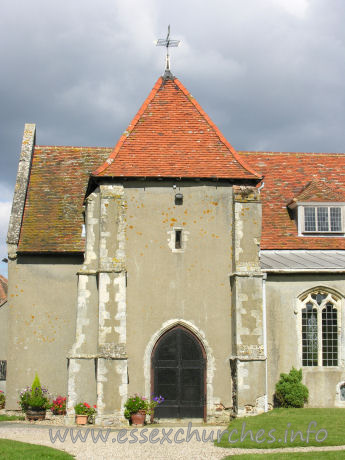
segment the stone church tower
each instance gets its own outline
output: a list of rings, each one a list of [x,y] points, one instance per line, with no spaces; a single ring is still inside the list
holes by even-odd
[[[98,405],[98,423],[117,424],[123,417],[123,406],[129,394],[140,393],[146,396],[161,394],[166,401],[156,412],[159,417],[212,419],[216,417],[229,417],[229,410],[234,405],[239,414],[250,406],[253,412],[262,410],[266,400],[263,325],[262,274],[259,264],[259,248],[261,232],[261,206],[259,193],[256,186],[262,177],[243,161],[180,81],[168,71],[158,81],[107,160],[91,173],[85,200],[85,261],[78,271],[78,285],[75,340],[68,354],[68,413],[70,421],[74,420],[74,404],[83,399]]]

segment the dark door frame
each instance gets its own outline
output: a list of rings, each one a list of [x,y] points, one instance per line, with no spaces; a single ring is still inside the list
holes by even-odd
[[[151,371],[150,375],[151,381],[150,387],[151,389],[151,394],[154,394],[154,374],[153,357],[155,353],[157,347],[165,335],[175,329],[181,329],[192,336],[196,340],[199,345],[201,349],[205,365],[204,368],[204,379],[203,386],[204,398],[203,415],[204,413],[203,419],[205,423],[207,420],[207,361],[207,357],[204,346],[200,340],[193,331],[184,326],[180,324],[176,324],[164,332],[157,340],[152,350],[150,359],[151,361]]]

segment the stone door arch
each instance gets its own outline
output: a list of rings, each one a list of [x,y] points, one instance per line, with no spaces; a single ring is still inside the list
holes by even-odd
[[[155,417],[162,418],[205,418],[206,414],[206,356],[204,348],[196,336],[187,329],[179,325],[169,330],[158,339],[152,352],[151,363],[152,378],[151,391],[155,396],[162,395],[165,399],[164,403],[155,409]]]

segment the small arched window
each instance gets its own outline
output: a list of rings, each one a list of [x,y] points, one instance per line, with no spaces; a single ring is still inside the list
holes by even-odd
[[[306,294],[300,298],[302,305],[301,311],[302,341],[302,366],[338,366],[338,347],[339,339],[338,326],[340,323],[340,298],[334,294],[320,288]]]

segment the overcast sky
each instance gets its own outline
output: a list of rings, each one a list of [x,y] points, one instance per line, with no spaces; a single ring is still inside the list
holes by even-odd
[[[171,38],[183,40],[180,47],[172,50],[171,69],[194,96],[234,147],[238,150],[309,151],[345,152],[345,0],[132,0],[0,0],[0,117],[0,259],[6,255],[5,240],[24,124],[28,122],[37,124],[37,144],[50,145],[114,146],[158,78],[164,71],[164,48],[154,47],[153,40],[166,37],[167,25],[171,23]],[[0,273],[6,274],[6,264],[0,263]]]

